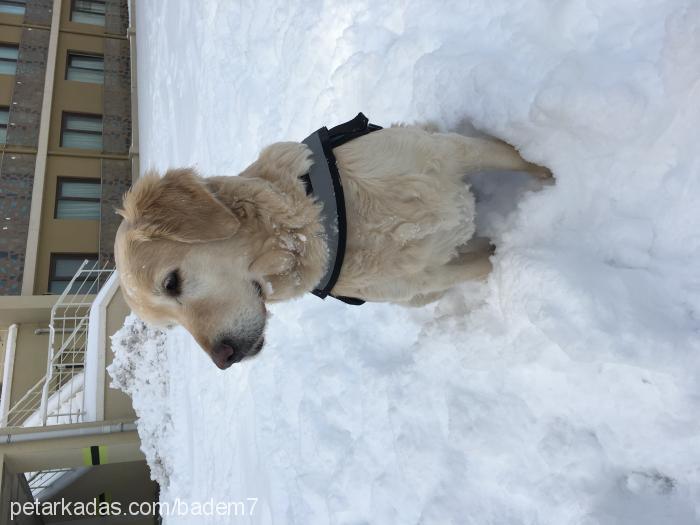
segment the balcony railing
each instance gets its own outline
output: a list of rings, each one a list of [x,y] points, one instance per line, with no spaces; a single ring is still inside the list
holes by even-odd
[[[6,348],[8,336],[8,329],[0,329],[0,382],[2,382],[4,377],[4,365]]]
[[[49,326],[49,342],[46,374],[15,403],[9,409],[4,419],[6,426],[43,426],[57,424],[82,422],[85,414],[84,403],[84,371],[87,346],[90,309],[95,296],[115,270],[108,264],[90,263],[85,260],[52,308]]]
[[[40,471],[24,473],[30,489],[34,498],[39,498],[44,490],[52,486],[56,481],[69,472],[73,472],[73,469],[69,468],[59,468]]]

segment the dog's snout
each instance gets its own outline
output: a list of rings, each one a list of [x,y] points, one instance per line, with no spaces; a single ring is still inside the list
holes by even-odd
[[[228,337],[222,338],[213,346],[211,354],[212,359],[217,366],[223,370],[229,368],[232,364],[240,362],[245,358],[254,356],[261,350],[264,343],[264,338],[261,334],[258,338],[253,340],[243,339],[238,340]]]
[[[212,359],[219,368],[223,370],[240,361],[247,355],[230,340],[223,340],[214,345],[212,355]]]

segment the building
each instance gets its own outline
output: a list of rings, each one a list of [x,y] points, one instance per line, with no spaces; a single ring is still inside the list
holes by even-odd
[[[3,365],[0,401],[0,523],[60,523],[68,518],[19,516],[10,522],[9,507],[12,501],[31,501],[37,493],[42,499],[152,501],[156,496],[135,432],[133,408],[127,395],[109,388],[104,368],[110,362],[107,338],[121,326],[128,311],[112,275],[113,240],[120,218],[113,213],[138,170],[134,65],[134,33],[127,0],[0,0],[0,354]],[[136,518],[119,523],[154,523],[153,518]],[[98,517],[84,523],[107,523],[108,517]]]

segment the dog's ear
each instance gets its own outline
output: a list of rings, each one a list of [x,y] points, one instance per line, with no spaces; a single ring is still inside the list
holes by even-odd
[[[118,211],[131,225],[133,229],[141,234],[146,239],[165,238],[187,243],[206,242],[222,240],[232,237],[238,230],[240,225],[239,219],[207,189],[198,176],[190,169],[168,170],[162,179],[156,173],[150,172],[143,176],[124,197],[123,209]]]

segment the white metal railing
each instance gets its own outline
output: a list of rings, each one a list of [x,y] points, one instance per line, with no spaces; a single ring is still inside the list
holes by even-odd
[[[8,411],[10,405],[11,393],[12,379],[16,346],[17,332],[18,328],[17,324],[10,325],[4,335],[3,360],[2,387],[0,391],[0,427],[6,426]]]
[[[8,329],[0,329],[0,382],[4,376],[4,363],[5,359],[6,343],[8,336]]]
[[[3,403],[3,398],[7,395],[7,391],[6,387],[3,391],[2,382],[4,382],[4,377],[5,359],[7,347],[8,333],[10,329],[0,329],[0,407]]]
[[[74,470],[70,468],[58,468],[40,471],[24,473],[30,489],[35,499],[39,498],[42,492],[46,489],[50,487],[65,474]]]
[[[101,266],[96,262],[92,264],[85,260],[51,310],[49,329],[49,342],[46,374],[20,399],[10,407],[7,416],[7,426],[43,426],[51,424],[74,423],[81,422],[84,416],[83,375],[87,345],[90,309],[95,296],[114,271],[108,263]]]

